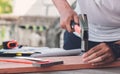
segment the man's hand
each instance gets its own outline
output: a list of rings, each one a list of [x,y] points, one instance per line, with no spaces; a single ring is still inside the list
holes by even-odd
[[[79,24],[79,19],[77,14],[75,14],[77,13],[72,10],[68,10],[66,11],[61,15],[60,19],[60,23],[61,27],[65,29],[69,32],[73,32],[75,29],[75,31],[79,32],[80,30],[80,27],[77,25]],[[78,24],[75,25],[74,30],[73,30],[70,25],[72,20],[76,23],[78,23]],[[78,29],[79,31],[77,31]],[[76,30],[76,28],[77,28],[77,29]]]
[[[110,63],[114,61],[115,59],[115,58],[111,50],[106,43],[102,43],[94,47],[84,54],[83,55],[82,57],[84,62],[89,63],[93,65],[102,65]]]
[[[75,29],[75,32],[80,33],[80,27],[78,25],[79,23],[79,19],[77,13],[72,9],[67,1],[68,0],[52,0],[54,3],[60,14],[60,24],[63,29],[65,29],[69,32],[73,32]],[[76,23],[78,23],[78,24],[75,25],[74,30],[72,29],[70,25],[72,20],[73,21]]]

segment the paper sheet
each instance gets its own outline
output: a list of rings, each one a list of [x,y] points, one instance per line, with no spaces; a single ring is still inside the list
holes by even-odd
[[[55,48],[41,47],[24,47],[20,48],[6,50],[4,49],[0,50],[0,52],[9,53],[34,53],[30,56],[33,57],[38,57],[42,56],[46,57],[57,56],[66,56],[73,55],[77,55],[81,54],[81,49],[77,49],[67,50],[60,48]]]

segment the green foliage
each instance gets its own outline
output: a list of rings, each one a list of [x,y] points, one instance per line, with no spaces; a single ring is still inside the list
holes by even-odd
[[[0,0],[0,14],[5,14],[13,12],[12,11],[12,0]]]

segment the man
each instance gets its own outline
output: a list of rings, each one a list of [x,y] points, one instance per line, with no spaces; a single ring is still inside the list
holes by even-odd
[[[60,21],[61,27],[67,30],[64,35],[65,35],[64,38],[65,42],[64,43],[64,48],[67,49],[71,49],[80,48],[80,38],[76,36],[71,32],[75,31],[73,29],[71,29],[70,24],[71,20],[74,20],[75,23],[78,23],[79,17],[78,19],[78,14],[87,14],[89,26],[89,48],[90,50],[85,53],[82,57],[84,62],[89,63],[93,65],[101,65],[106,64],[112,62],[118,58],[120,57],[120,37],[120,3],[119,5],[120,0],[85,0],[77,0],[77,5],[76,10],[77,8],[76,12],[72,10],[67,0],[53,0],[54,3],[58,10],[60,14]],[[78,29],[80,30],[79,26],[80,25],[76,24],[75,29],[76,32]]]

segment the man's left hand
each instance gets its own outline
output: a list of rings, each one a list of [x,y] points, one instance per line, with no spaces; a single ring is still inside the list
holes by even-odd
[[[106,43],[102,43],[94,47],[84,54],[83,53],[82,59],[83,57],[83,62],[89,63],[93,65],[102,65],[110,63],[114,61],[115,59],[115,58],[111,50],[107,44]]]

